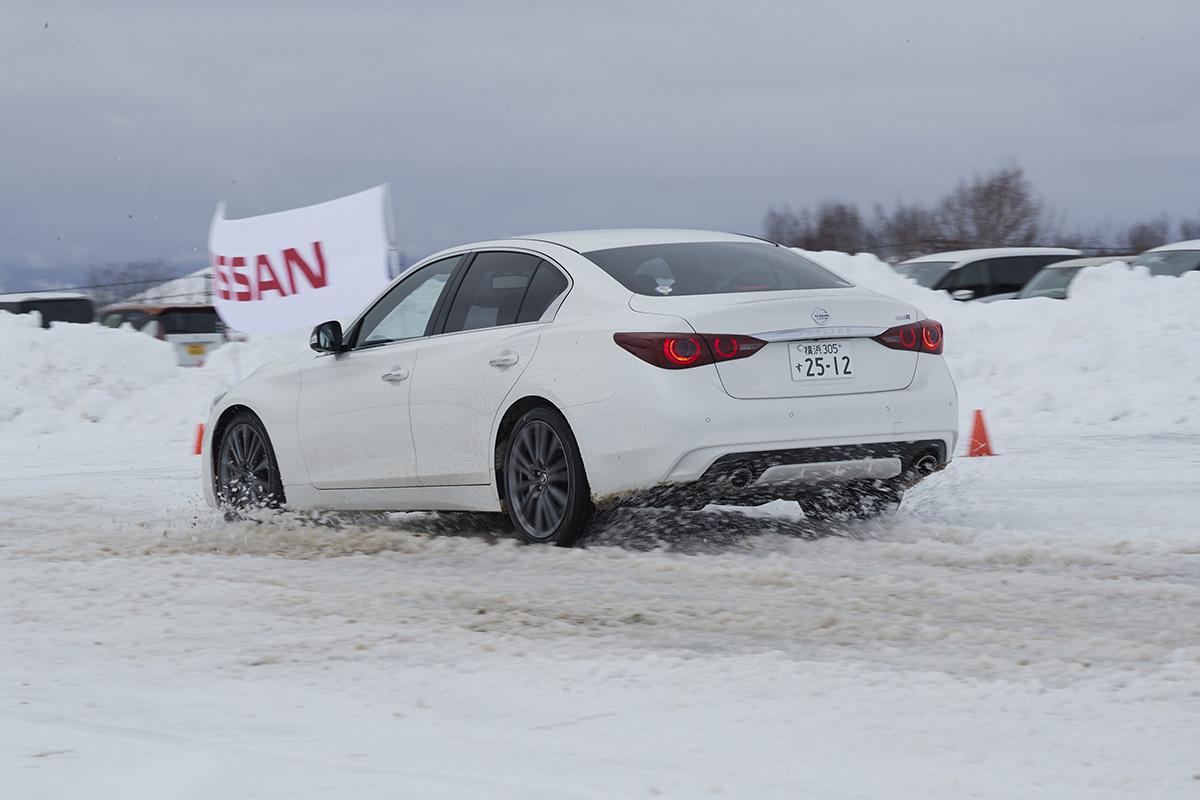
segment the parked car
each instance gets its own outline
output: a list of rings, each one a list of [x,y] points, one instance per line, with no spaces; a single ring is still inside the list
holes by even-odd
[[[225,326],[212,305],[153,306],[149,305],[115,305],[102,309],[98,320],[105,326],[116,328],[128,323],[137,330],[174,345],[178,364],[182,366],[201,366],[210,352],[228,341]]]
[[[900,273],[931,289],[948,291],[953,298],[958,300],[1005,299],[1013,297],[1045,265],[1068,257],[1081,255],[1080,251],[1066,248],[1023,247],[1019,248],[993,248],[957,251],[931,254],[900,263],[894,268]]]
[[[38,312],[41,316],[41,327],[49,328],[51,322],[90,323],[94,320],[94,308],[91,300],[85,295],[67,292],[57,292],[50,291],[36,293],[0,294],[0,310],[16,314]]]
[[[596,509],[618,504],[698,508],[710,503],[756,505],[779,499],[797,500],[808,515],[871,515],[899,500],[905,489],[950,460],[957,438],[957,397],[943,356],[943,327],[909,304],[860,287],[785,247],[740,235],[694,231],[621,230],[555,233],[465,245],[434,254],[407,271],[345,329],[334,320],[313,329],[310,353],[262,368],[215,400],[205,432],[202,487],[208,502],[229,509],[261,505],[328,509],[505,511],[518,535],[527,542],[571,543],[584,530]]]
[[[1068,287],[1082,270],[1117,262],[1129,263],[1136,257],[1132,255],[1123,255],[1072,259],[1052,263],[1045,266],[1016,294],[1015,299],[1028,299],[1036,297],[1045,297],[1055,299],[1065,299],[1068,295]]]
[[[1181,276],[1187,272],[1200,270],[1200,239],[1173,243],[1154,248],[1141,254],[1132,262],[1133,266],[1146,266],[1153,275],[1164,276]]]

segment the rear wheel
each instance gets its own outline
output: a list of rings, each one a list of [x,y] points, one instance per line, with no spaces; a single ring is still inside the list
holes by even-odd
[[[512,429],[504,453],[503,470],[507,511],[519,538],[529,543],[551,543],[564,546],[574,543],[592,519],[594,511],[578,446],[565,419],[557,411],[540,406],[524,414]]]
[[[215,489],[218,502],[228,511],[241,511],[257,508],[276,508],[283,504],[284,496],[278,465],[265,428],[256,416],[248,412],[242,412],[233,417],[223,429],[216,454]]]

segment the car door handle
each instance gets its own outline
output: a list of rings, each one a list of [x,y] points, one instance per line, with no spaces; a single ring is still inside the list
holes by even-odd
[[[380,376],[382,381],[390,383],[397,383],[406,380],[409,376],[409,371],[402,367],[396,367]]]
[[[512,351],[505,351],[488,362],[492,367],[506,367],[515,365],[519,360],[518,354]]]

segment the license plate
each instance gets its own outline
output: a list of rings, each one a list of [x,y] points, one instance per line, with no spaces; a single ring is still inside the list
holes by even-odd
[[[846,379],[855,377],[855,366],[852,347],[849,342],[796,342],[791,344],[791,377],[793,381],[802,382],[837,379]]]
[[[190,356],[203,356],[206,352],[206,345],[202,344],[186,344],[186,353]]]

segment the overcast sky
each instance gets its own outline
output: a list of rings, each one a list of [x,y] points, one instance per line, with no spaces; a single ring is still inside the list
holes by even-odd
[[[181,270],[204,264],[208,223],[219,198],[235,218],[312,203],[388,181],[392,184],[399,246],[413,259],[445,245],[509,233],[581,227],[638,226],[705,227],[759,233],[767,205],[840,197],[864,203],[933,199],[973,172],[1017,159],[1047,200],[1078,225],[1200,212],[1200,1],[1019,1],[780,2],[335,2],[56,2],[0,0],[0,281],[10,291],[38,277],[83,274],[91,265],[162,258]]]

